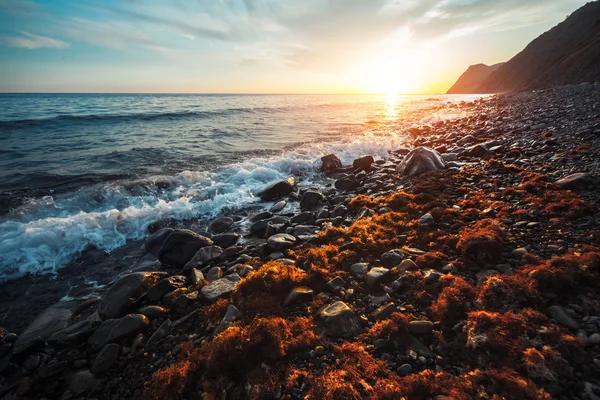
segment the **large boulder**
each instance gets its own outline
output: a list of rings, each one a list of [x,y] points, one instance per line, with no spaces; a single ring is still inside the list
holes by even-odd
[[[132,311],[132,305],[137,299],[143,295],[159,281],[166,274],[158,272],[136,272],[122,277],[110,287],[104,296],[98,308],[98,314],[102,320],[122,317]]]
[[[228,217],[219,217],[221,218],[217,218],[210,223],[208,227],[209,231],[213,233],[222,233],[227,231],[233,225],[234,221],[232,218]]]
[[[345,337],[347,338],[356,336],[361,330],[359,321],[354,312],[343,301],[337,301],[334,303],[324,307],[318,312],[318,316],[324,326],[324,334],[335,337]]]
[[[60,347],[66,347],[80,344],[86,341],[95,331],[101,324],[101,321],[94,319],[87,319],[76,323],[51,335],[48,339],[48,342]]]
[[[171,266],[180,268],[185,266],[200,249],[213,244],[212,240],[189,230],[183,229],[177,229],[166,238],[166,239],[158,254],[158,258],[161,263]]]
[[[281,251],[289,249],[293,247],[297,239],[293,236],[288,234],[283,233],[281,234],[277,234],[272,236],[268,238],[267,243],[269,248],[274,251]]]
[[[166,294],[184,286],[186,281],[186,277],[181,275],[176,275],[165,278],[161,280],[153,287],[148,291],[146,297],[150,303],[154,304],[162,300]]]
[[[321,169],[322,172],[328,173],[333,172],[338,169],[342,168],[342,164],[339,158],[334,154],[331,154],[321,157],[322,164]]]
[[[300,202],[300,206],[303,210],[312,208],[323,202],[325,200],[325,196],[321,192],[314,190],[307,190],[302,197]]]
[[[437,151],[427,147],[418,147],[410,152],[402,162],[398,165],[397,169],[400,174],[409,176],[418,175],[425,172],[440,170],[444,168],[445,164],[441,156]]]
[[[167,237],[175,230],[171,228],[162,228],[155,232],[145,239],[145,247],[147,252],[157,256],[159,251]]]
[[[109,319],[103,322],[101,326],[95,331],[93,335],[89,338],[88,343],[93,351],[99,350],[109,343],[114,343],[127,338],[135,336],[138,333],[145,332],[148,328],[150,323],[147,317],[142,314],[130,314],[118,319]]]
[[[265,189],[257,194],[262,200],[267,201],[272,201],[289,194],[295,191],[295,187],[297,183],[296,177],[290,177]]]
[[[201,293],[210,303],[214,302],[220,298],[225,296],[233,292],[237,284],[241,279],[239,275],[234,273],[225,277],[212,282],[205,286],[201,288]]]
[[[53,334],[67,327],[70,319],[73,314],[73,305],[69,303],[58,303],[46,309],[34,320],[28,326],[18,338],[15,344],[13,353],[17,354],[25,352],[30,348],[38,345],[42,343]]]
[[[353,168],[356,169],[361,169],[365,171],[370,171],[372,163],[374,162],[374,158],[370,155],[366,155],[358,158],[353,161]]]

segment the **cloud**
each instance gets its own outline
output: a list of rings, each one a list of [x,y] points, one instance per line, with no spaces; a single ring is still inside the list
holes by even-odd
[[[51,48],[60,49],[64,49],[69,48],[70,44],[60,40],[44,36],[36,35],[26,32],[21,32],[19,33],[24,36],[14,37],[4,36],[0,37],[0,45],[29,49]]]

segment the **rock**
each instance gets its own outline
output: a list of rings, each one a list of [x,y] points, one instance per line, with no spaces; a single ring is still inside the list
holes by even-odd
[[[281,200],[272,205],[269,211],[272,213],[276,213],[282,211],[285,207],[287,205],[287,201],[285,200]]]
[[[51,335],[48,339],[48,342],[57,346],[61,347],[74,346],[87,340],[101,324],[101,321],[92,319],[87,319],[76,323]]]
[[[203,236],[197,234],[189,230],[183,229],[177,229],[168,236],[160,250],[158,256],[159,261],[164,264],[167,265],[180,268],[185,266],[201,248],[213,245],[212,240]]]
[[[398,272],[413,271],[418,269],[418,266],[413,261],[409,259],[405,259],[397,266]]]
[[[291,248],[295,245],[296,239],[293,235],[282,233],[281,234],[277,234],[269,237],[267,241],[268,246],[271,250],[276,251],[281,251],[286,250]]]
[[[10,365],[11,358],[12,354],[12,346],[9,344],[5,344],[1,346],[0,347],[0,374],[4,372]]]
[[[549,316],[557,322],[562,325],[574,330],[578,330],[580,327],[579,323],[568,314],[564,310],[563,308],[557,305],[549,307],[547,311]]]
[[[404,260],[405,256],[402,250],[398,249],[394,249],[384,253],[380,258],[383,265],[388,268],[392,268],[400,264]]]
[[[466,135],[456,142],[458,144],[456,145],[463,146],[474,142],[477,140],[474,136],[470,135]]]
[[[307,190],[302,197],[300,204],[301,209],[309,209],[321,203],[325,198],[321,192],[314,190]]]
[[[6,343],[11,343],[16,341],[18,337],[16,333],[14,333],[10,332],[12,333],[7,333],[3,338],[2,336],[2,341],[4,341]]]
[[[182,287],[177,289],[176,289],[171,292],[167,293],[163,298],[162,301],[166,306],[171,307],[177,298],[182,295],[188,292],[190,290],[186,287]]]
[[[213,267],[207,272],[206,279],[209,281],[214,281],[222,278],[223,276],[223,272],[221,268],[217,267]]]
[[[342,168],[342,164],[339,158],[334,154],[330,154],[325,156],[321,157],[321,161],[322,163],[321,167],[321,171],[328,173],[333,172],[338,169]]]
[[[157,231],[145,239],[145,247],[147,252],[156,256],[157,256],[159,251],[167,237],[175,230],[171,228],[162,228]]]
[[[581,190],[586,188],[593,183],[593,179],[591,175],[587,173],[576,173],[567,176],[555,182],[556,185],[560,186],[565,189],[572,190]]]
[[[524,255],[528,254],[528,252],[526,248],[521,247],[516,249],[511,252],[512,257],[516,258],[517,259],[521,259]]]
[[[312,212],[308,211],[304,211],[302,212],[297,214],[290,219],[291,224],[304,224],[314,219],[314,215]]]
[[[590,335],[588,339],[589,343],[593,345],[599,345],[600,343],[600,334],[598,333],[594,333]]]
[[[350,266],[350,272],[352,276],[356,279],[362,280],[368,271],[369,265],[368,263],[355,263]]]
[[[173,311],[181,312],[186,310],[193,302],[197,300],[199,292],[195,291],[190,293],[184,293],[180,295],[173,301],[172,308]]]
[[[92,372],[95,374],[100,374],[109,371],[119,356],[120,350],[120,345],[113,343],[104,346],[100,352],[96,357],[92,365]]]
[[[213,333],[215,335],[221,332],[227,328],[230,324],[238,320],[242,317],[242,313],[234,305],[230,304],[227,309],[225,314]]]
[[[76,372],[70,379],[70,381],[68,389],[75,398],[81,397],[85,397],[86,394],[92,391],[97,387],[98,381],[88,369]]]
[[[434,356],[433,355],[432,351],[413,335],[408,335],[407,343],[406,344],[408,348],[416,352],[416,353],[421,356],[428,357]]]
[[[204,274],[196,268],[192,268],[190,272],[190,280],[191,286],[197,286],[201,284],[205,279]]]
[[[212,282],[202,288],[201,291],[202,295],[210,302],[214,302],[220,298],[229,294],[234,290],[237,284],[241,279],[239,275],[234,273],[218,280]]]
[[[221,218],[217,218],[210,223],[208,227],[209,232],[216,233],[221,233],[225,232],[230,229],[234,222],[232,218],[228,217],[219,217]]]
[[[200,248],[196,254],[192,258],[184,267],[184,270],[189,270],[196,267],[204,265],[219,258],[223,251],[221,247],[212,245]]]
[[[162,300],[167,293],[171,292],[176,289],[183,287],[186,281],[186,277],[181,275],[176,275],[165,278],[161,280],[153,287],[148,291],[146,297],[150,303],[156,303]]]
[[[387,277],[390,273],[389,269],[381,267],[374,267],[366,274],[365,281],[368,290],[373,290],[378,288],[383,280]]]
[[[238,269],[237,273],[238,273],[240,277],[244,278],[245,277],[251,272],[253,271],[253,267],[248,265],[243,265]]]
[[[157,272],[136,272],[122,277],[111,286],[104,296],[98,308],[98,313],[101,319],[110,319],[122,317],[130,312],[133,304],[137,299],[143,295],[159,281],[166,274]]]
[[[460,155],[462,155],[470,157],[481,157],[487,153],[488,151],[487,147],[482,144],[477,144],[470,147],[465,151]]]
[[[370,171],[372,165],[374,161],[374,158],[370,155],[366,155],[358,158],[353,161],[353,168],[355,169],[359,169],[359,168],[365,171]]]
[[[222,234],[214,235],[212,238],[213,242],[216,246],[225,247],[229,247],[234,245],[239,241],[240,235],[233,233],[224,233]]]
[[[293,304],[302,303],[307,303],[313,300],[314,292],[311,288],[301,286],[293,289],[292,290],[287,297],[284,303],[284,306],[289,306]]]
[[[289,194],[294,192],[297,182],[295,177],[290,177],[273,185],[258,193],[257,196],[261,198],[264,201],[272,201]]]
[[[339,190],[348,191],[354,190],[355,189],[359,186],[359,182],[352,178],[341,178],[334,183],[335,188]]]
[[[377,320],[381,320],[388,319],[391,315],[392,314],[397,311],[397,309],[396,305],[392,302],[386,304],[381,306],[374,311],[370,314],[371,317]]]
[[[402,162],[397,166],[397,171],[403,175],[413,176],[414,175],[418,175],[425,172],[444,169],[445,165],[443,160],[438,152],[432,149],[425,147],[418,147],[410,152]]]
[[[331,217],[334,218],[340,217],[344,216],[347,212],[348,210],[346,206],[342,205],[337,205],[331,212]]]
[[[320,232],[320,227],[315,225],[296,225],[293,229],[293,235],[301,239],[302,239],[306,237],[312,236],[319,232]]]
[[[409,364],[404,364],[397,369],[399,375],[404,376],[409,375],[413,370],[412,366]]]
[[[101,326],[95,331],[93,335],[89,338],[88,343],[93,350],[98,350],[107,344],[116,342],[141,332],[145,332],[149,326],[149,320],[145,315],[139,314],[130,314],[118,319],[109,319],[103,322]]]
[[[433,330],[433,323],[430,321],[422,320],[419,320],[415,321],[411,321],[408,326],[409,332],[414,334],[421,335],[425,335],[430,334]]]
[[[341,291],[341,289],[345,286],[346,282],[339,276],[337,276],[332,279],[326,284],[326,289],[333,293],[337,293]]]
[[[168,309],[164,307],[155,305],[149,305],[144,307],[143,307],[138,310],[139,313],[144,315],[149,319],[151,320],[160,318],[164,316],[168,313]]]
[[[430,226],[435,225],[435,221],[433,217],[430,213],[427,213],[422,216],[421,216],[419,221],[420,223],[421,224],[425,226]]]
[[[24,352],[31,348],[43,343],[46,339],[56,332],[60,331],[68,326],[68,322],[73,313],[72,308],[73,304],[59,303],[46,309],[32,321],[29,325],[21,334],[16,341],[13,352],[15,354],[19,354]]]
[[[358,319],[352,310],[342,301],[338,301],[330,305],[324,307],[318,312],[318,316],[323,324],[325,334],[334,337],[343,337],[348,338],[356,336],[361,330],[360,324]]]
[[[172,322],[170,319],[166,319],[161,325],[153,334],[148,340],[145,345],[145,349],[150,349],[161,339],[165,336],[167,335],[171,328]]]

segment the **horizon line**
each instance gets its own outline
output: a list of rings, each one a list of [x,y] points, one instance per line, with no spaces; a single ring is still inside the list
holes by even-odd
[[[167,95],[387,95],[397,95],[401,96],[412,95],[420,95],[424,96],[429,95],[448,95],[448,93],[380,93],[358,92],[317,92],[313,93],[307,92],[287,92],[234,92],[34,92],[8,92],[0,91],[0,95],[12,94],[16,95],[37,94],[64,94],[83,95],[87,94],[94,95]]]

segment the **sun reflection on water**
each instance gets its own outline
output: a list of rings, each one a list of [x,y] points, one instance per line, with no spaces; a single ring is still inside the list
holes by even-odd
[[[385,115],[385,120],[396,120],[398,116],[398,93],[389,93],[384,97]]]

